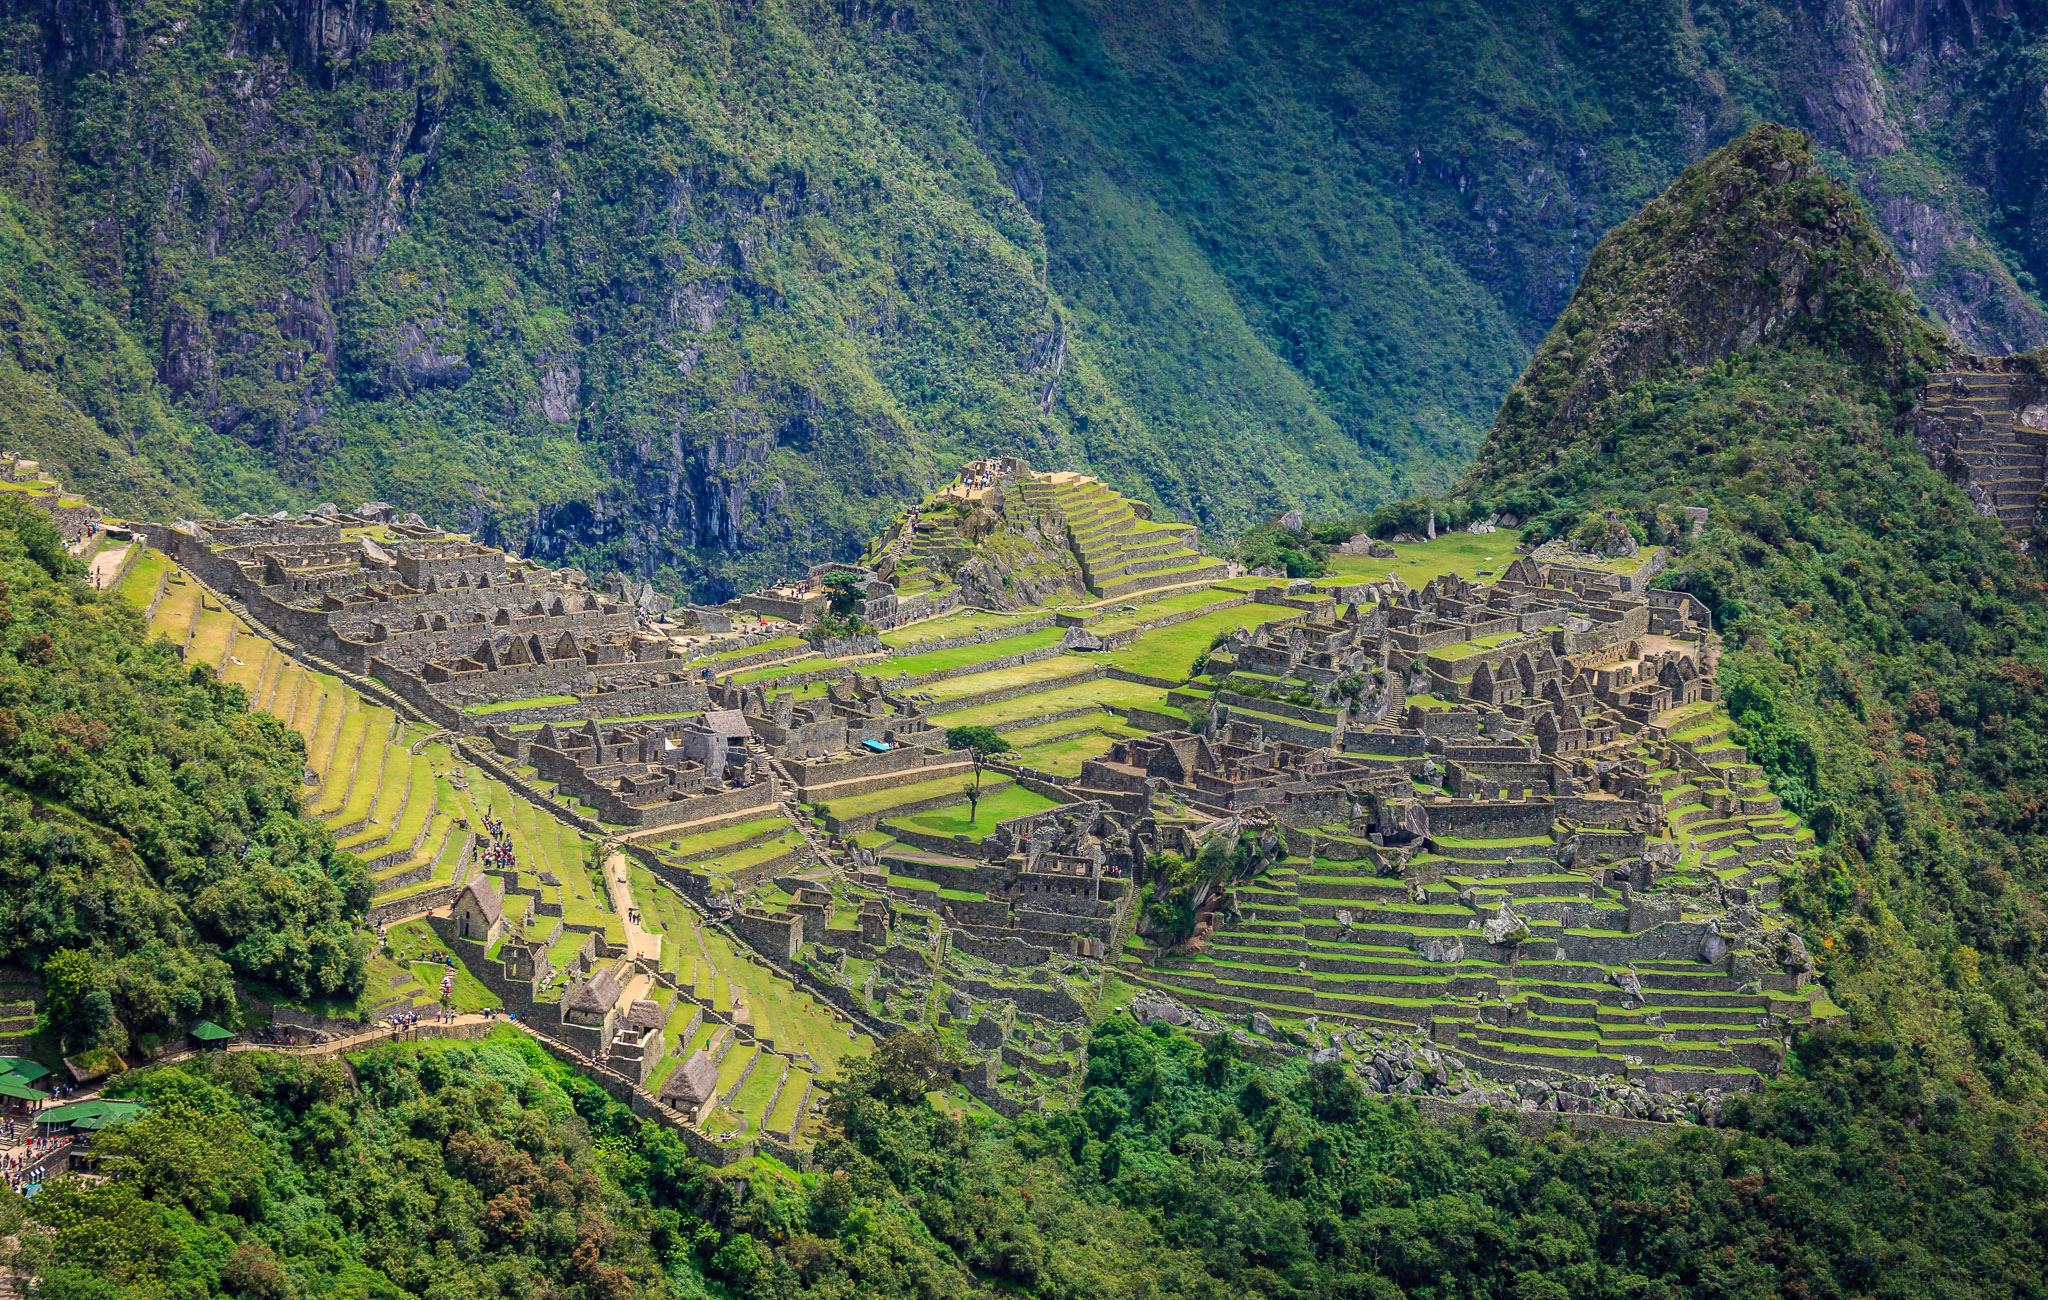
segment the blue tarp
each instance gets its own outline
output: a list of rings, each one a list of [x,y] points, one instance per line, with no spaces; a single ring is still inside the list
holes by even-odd
[[[873,752],[887,752],[893,747],[886,743],[868,738],[862,742],[864,747]]]

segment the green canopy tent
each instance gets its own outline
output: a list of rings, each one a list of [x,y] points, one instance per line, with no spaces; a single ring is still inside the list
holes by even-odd
[[[13,1075],[32,1083],[47,1076],[52,1072],[49,1068],[31,1059],[18,1057],[0,1057],[0,1075]]]
[[[48,1094],[31,1086],[27,1080],[13,1074],[0,1074],[0,1098],[39,1102],[48,1099]]]
[[[93,1099],[59,1106],[44,1111],[36,1117],[39,1122],[53,1124],[69,1124],[75,1128],[97,1129],[141,1114],[145,1108],[142,1102],[116,1099]]]
[[[197,1040],[202,1048],[215,1048],[222,1047],[236,1036],[234,1032],[202,1019],[190,1026],[188,1033]]]

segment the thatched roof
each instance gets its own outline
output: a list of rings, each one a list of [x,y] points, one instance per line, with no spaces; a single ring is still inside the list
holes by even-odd
[[[712,1098],[716,1093],[717,1068],[705,1051],[699,1048],[678,1066],[664,1083],[659,1096],[660,1102],[679,1110],[694,1110]]]
[[[619,997],[621,986],[616,964],[606,964],[593,977],[569,993],[564,1002],[564,1011],[602,1014],[610,1010]]]
[[[652,1000],[644,999],[636,999],[630,1006],[627,1017],[628,1024],[635,1029],[644,1031],[661,1028],[666,1018],[660,1005]]]
[[[500,896],[488,876],[480,875],[465,888],[463,897],[474,899],[487,924],[494,924],[501,918],[503,909]]]
[[[702,723],[706,728],[730,739],[744,742],[752,734],[741,710],[712,710],[703,714]]]

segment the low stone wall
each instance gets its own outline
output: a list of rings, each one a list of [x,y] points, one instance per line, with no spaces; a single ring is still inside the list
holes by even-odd
[[[994,725],[992,729],[1000,733],[1027,729],[1050,723],[1094,715],[1098,717],[1106,713],[1114,715],[1114,711],[1096,703],[1084,706],[1052,712]]]
[[[461,892],[461,886],[450,885],[377,904],[369,909],[365,917],[366,924],[373,928],[384,926],[425,914],[436,909],[452,905]]]
[[[1055,1021],[1067,1022],[1082,1018],[1085,1013],[1081,1003],[1063,989],[1028,984],[1016,985],[994,985],[967,977],[948,976],[948,984],[982,1001],[1010,1001],[1019,1009]]]
[[[934,712],[952,713],[1004,701],[1021,696],[1047,692],[1100,679],[1107,674],[1105,666],[1097,665],[1086,671],[1060,678],[1053,682],[1031,682],[978,693],[932,706]]]
[[[957,793],[948,793],[864,814],[843,818],[828,815],[823,819],[828,832],[836,834],[855,834],[873,829],[881,819],[952,806],[966,802],[965,796]],[[984,776],[983,798],[1012,784],[1008,779],[993,781]]]
[[[1448,1123],[1468,1123],[1475,1127],[1495,1119],[1510,1121],[1523,1136],[1538,1137],[1561,1125],[1581,1133],[1596,1133],[1613,1137],[1650,1138],[1669,1136],[1686,1127],[1626,1117],[1538,1110],[1522,1111],[1464,1105],[1436,1097],[1414,1097],[1413,1101],[1419,1114],[1429,1120]]]
[[[1005,640],[1043,630],[1054,625],[1057,615],[1048,614],[1004,624],[976,632],[898,647],[894,652],[900,657],[935,653]]]
[[[948,941],[951,947],[974,957],[1011,967],[1029,967],[1045,964],[1054,955],[1050,949],[1027,943],[1012,935],[997,941],[986,940],[963,929],[954,928],[948,931]]]
[[[1129,724],[1144,730],[1153,732],[1183,730],[1189,726],[1188,719],[1144,708],[1134,706],[1126,709],[1124,716]]]
[[[993,659],[887,681],[891,690],[913,690],[948,679],[1007,669],[1055,657],[1063,653],[1063,648],[1058,643],[1009,654]]]

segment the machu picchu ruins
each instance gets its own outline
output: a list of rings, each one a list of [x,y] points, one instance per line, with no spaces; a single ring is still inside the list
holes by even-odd
[[[308,806],[374,867],[380,923],[423,918],[490,996],[717,1137],[801,1143],[808,1093],[838,1055],[898,1026],[935,1030],[959,1053],[961,1082],[998,1112],[1057,1103],[1080,1070],[1087,1018],[1116,1008],[1238,1038],[1249,1050],[1343,1060],[1376,1090],[1627,1117],[1703,1119],[1780,1068],[1790,1027],[1833,1015],[1799,939],[1780,919],[1781,876],[1814,842],[1734,741],[1714,683],[1720,641],[1696,599],[1652,585],[1666,558],[1658,547],[1518,546],[1510,528],[1342,546],[1329,578],[1249,574],[1089,477],[988,458],[896,517],[855,564],[830,563],[715,607],[676,603],[645,585],[525,561],[384,506],[146,526],[126,584],[193,661],[212,663],[309,737]],[[1208,864],[1180,894],[1169,878],[1184,864]]]

